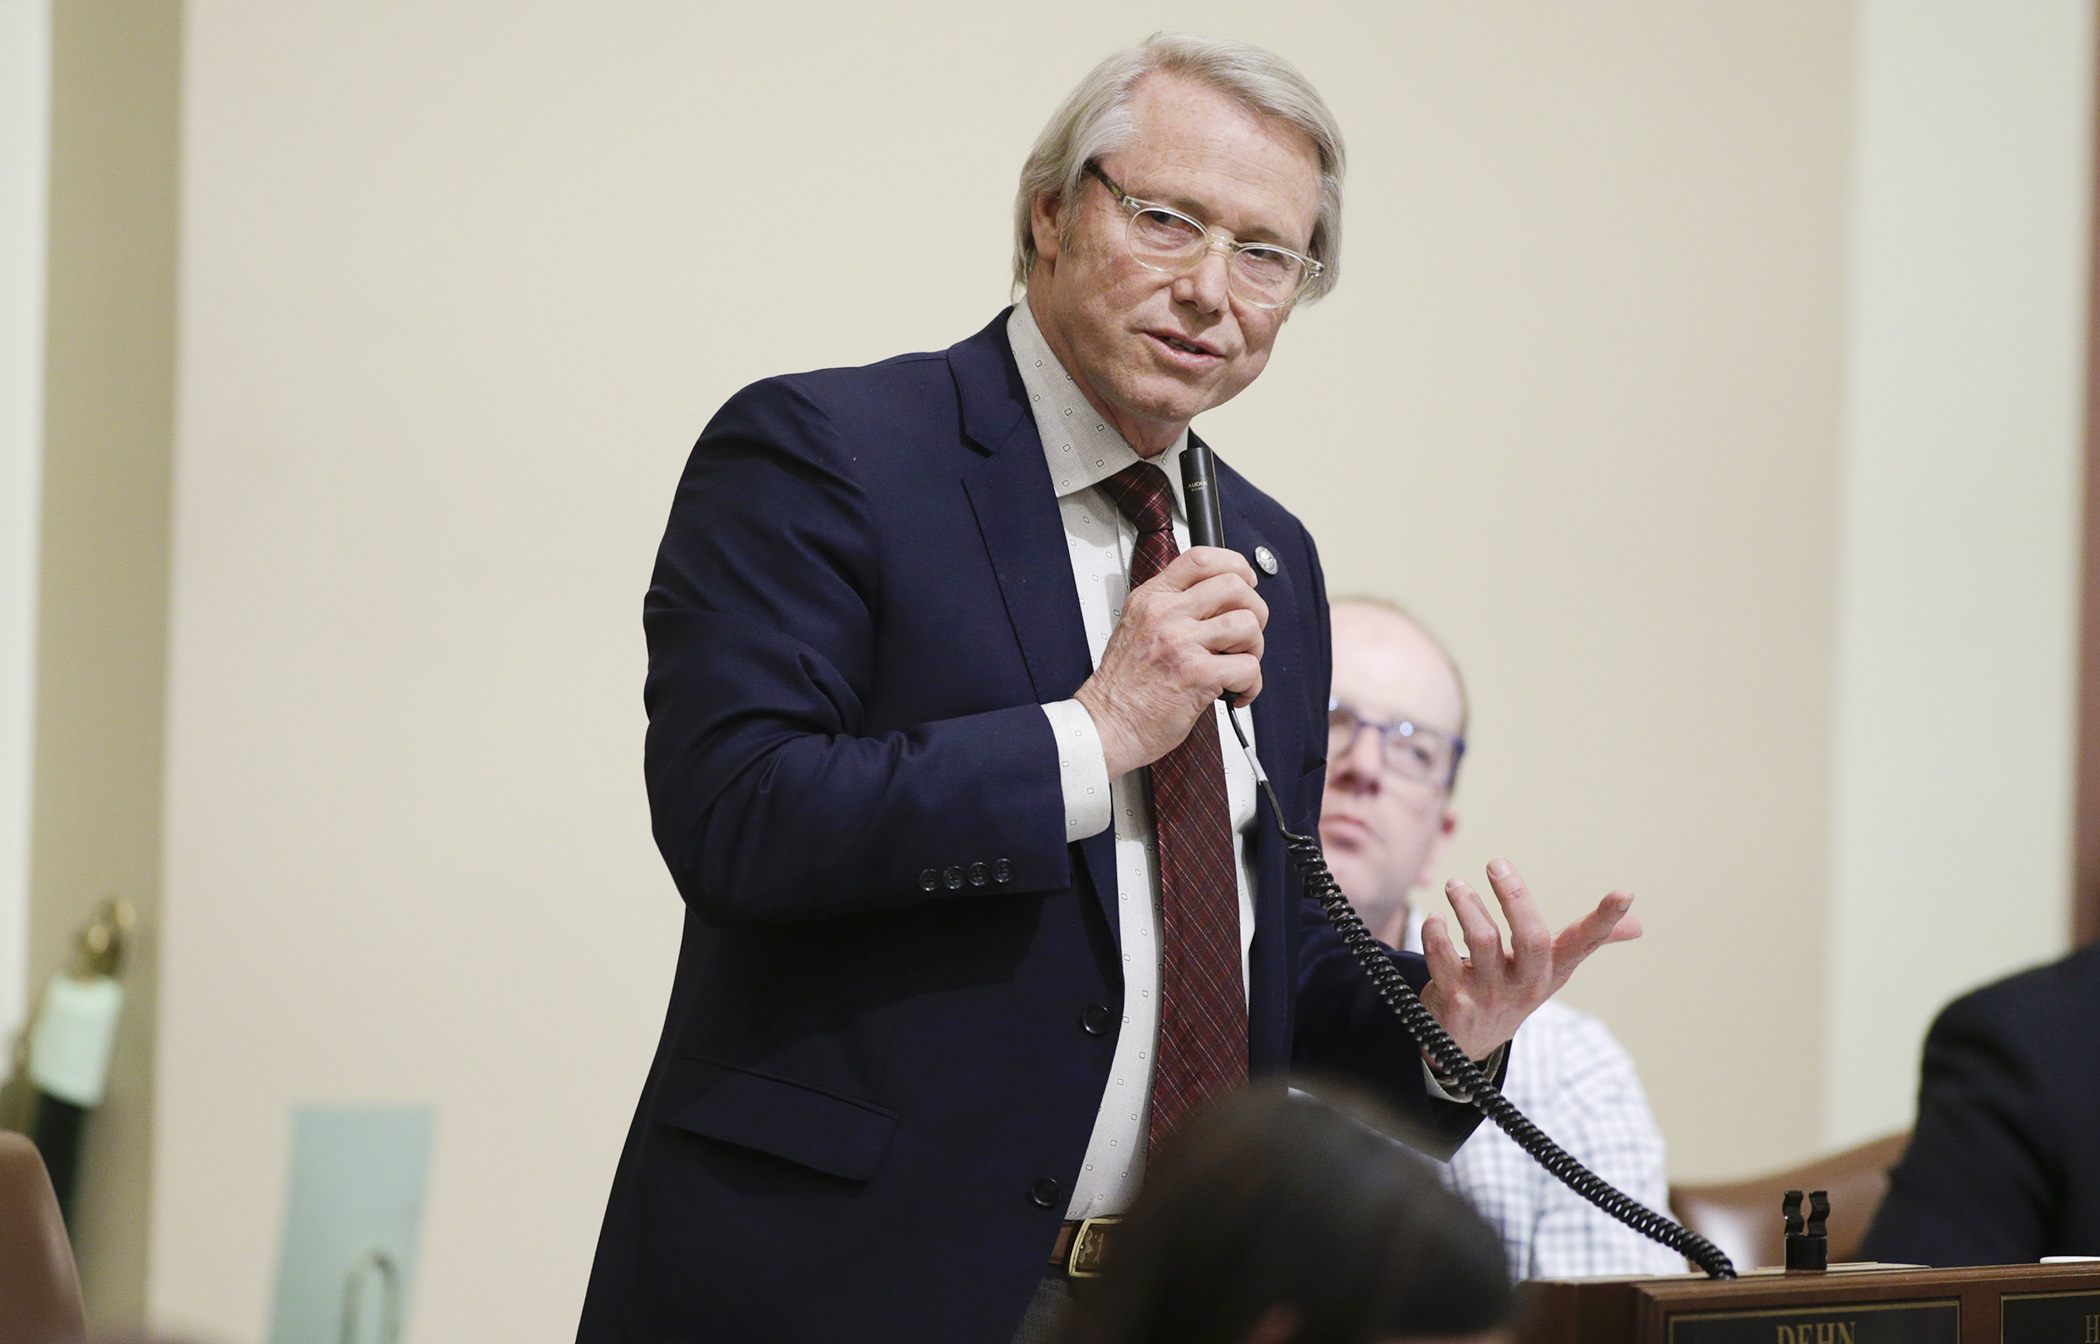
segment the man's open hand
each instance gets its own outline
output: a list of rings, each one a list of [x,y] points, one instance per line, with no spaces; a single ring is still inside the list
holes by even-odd
[[[1183,742],[1199,714],[1228,691],[1242,704],[1253,700],[1261,688],[1260,660],[1268,608],[1254,590],[1255,573],[1242,555],[1227,549],[1197,546],[1176,557],[1150,580],[1130,593],[1096,671],[1074,694],[1091,715],[1100,735],[1110,779],[1156,760]]]
[[[1634,897],[1627,891],[1613,891],[1593,911],[1554,935],[1518,875],[1508,861],[1498,858],[1488,863],[1488,876],[1510,930],[1509,948],[1505,949],[1500,930],[1478,893],[1461,879],[1448,882],[1446,892],[1470,955],[1461,957],[1439,914],[1425,918],[1421,944],[1433,979],[1421,996],[1426,1007],[1471,1059],[1482,1060],[1513,1036],[1519,1024],[1566,982],[1574,970],[1599,946],[1640,937],[1640,922],[1627,913]]]

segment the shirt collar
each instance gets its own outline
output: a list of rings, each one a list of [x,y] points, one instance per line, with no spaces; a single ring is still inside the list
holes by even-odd
[[[1060,498],[1095,485],[1142,459],[1094,408],[1049,347],[1024,297],[1013,309],[1007,324],[1008,338],[1026,391],[1055,489]],[[1186,520],[1178,461],[1189,440],[1186,427],[1171,446],[1151,461],[1163,468],[1172,491],[1176,516]]]
[[[1422,950],[1422,930],[1426,915],[1411,903],[1409,908],[1401,950],[1419,954]]]

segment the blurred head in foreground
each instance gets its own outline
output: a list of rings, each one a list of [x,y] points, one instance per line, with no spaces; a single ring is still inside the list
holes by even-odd
[[[1515,1306],[1500,1239],[1479,1215],[1440,1185],[1426,1160],[1397,1142],[1392,1118],[1366,1104],[1263,1092],[1234,1098],[1189,1127],[1151,1176],[1114,1245],[1102,1276],[1079,1295],[1066,1344],[1401,1344],[1405,1341],[1485,1341],[1505,1339]]]

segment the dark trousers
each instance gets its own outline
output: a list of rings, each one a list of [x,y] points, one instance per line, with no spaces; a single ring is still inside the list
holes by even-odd
[[[1013,1344],[1053,1344],[1071,1308],[1072,1300],[1070,1283],[1063,1278],[1053,1274],[1042,1279],[1013,1338]]]

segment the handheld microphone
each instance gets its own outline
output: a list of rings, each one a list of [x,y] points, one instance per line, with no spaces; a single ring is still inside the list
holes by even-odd
[[[1717,1280],[1737,1277],[1730,1259],[1713,1243],[1619,1191],[1558,1146],[1509,1102],[1431,1015],[1341,891],[1326,864],[1317,837],[1293,833],[1284,826],[1282,808],[1227,696],[1227,718],[1250,764],[1287,852],[1296,860],[1309,889],[1382,998],[1418,1046],[1435,1060],[1441,1076],[1455,1081],[1476,1108],[1502,1128],[1531,1157],[1578,1194],[1624,1224],[1679,1253]],[[1212,451],[1192,438],[1180,457],[1191,544],[1223,546],[1222,527]]]
[[[1184,486],[1185,505],[1192,545],[1223,547],[1222,524],[1211,449],[1192,437],[1182,453],[1180,462]]]
[[[1184,488],[1184,502],[1192,545],[1224,547],[1222,523],[1212,450],[1192,437],[1180,456]],[[1243,750],[1248,748],[1247,738],[1236,717],[1237,707],[1234,697],[1229,692],[1219,697]],[[1257,778],[1261,778],[1261,767],[1256,763]]]

